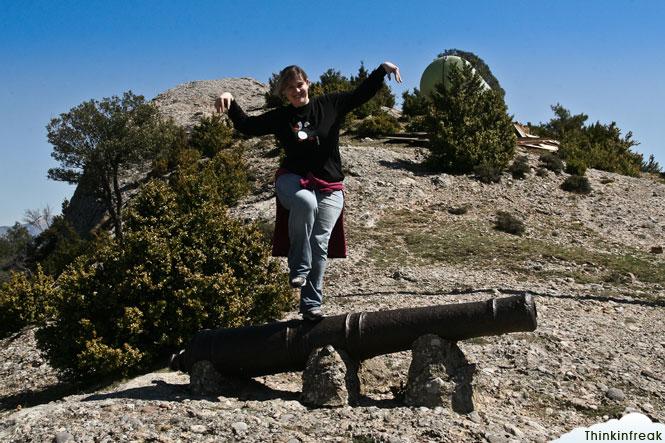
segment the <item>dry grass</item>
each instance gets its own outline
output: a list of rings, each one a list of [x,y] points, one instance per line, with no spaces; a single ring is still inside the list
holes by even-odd
[[[382,217],[376,228],[366,233],[372,241],[370,256],[378,267],[383,268],[406,262],[421,265],[440,263],[464,266],[477,269],[498,269],[509,270],[545,280],[555,277],[573,277],[577,283],[601,283],[610,281],[617,284],[628,283],[632,273],[640,282],[665,285],[665,263],[651,255],[633,248],[626,248],[619,254],[606,251],[591,251],[581,246],[556,244],[543,238],[518,237],[493,230],[490,223],[474,222],[464,217],[446,218],[432,211],[422,210],[416,211],[396,210]],[[535,261],[553,265],[535,269],[531,264]],[[604,243],[599,239],[598,244]]]

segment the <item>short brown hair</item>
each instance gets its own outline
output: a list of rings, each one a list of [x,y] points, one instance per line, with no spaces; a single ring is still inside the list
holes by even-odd
[[[307,75],[304,70],[300,67],[296,65],[290,65],[285,68],[280,72],[276,86],[276,92],[280,97],[284,97],[284,92],[288,86],[290,82],[298,76],[302,78],[305,82],[309,82]]]

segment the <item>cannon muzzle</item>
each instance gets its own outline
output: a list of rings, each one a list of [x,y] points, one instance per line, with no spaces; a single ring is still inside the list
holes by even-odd
[[[380,355],[408,350],[417,338],[426,334],[434,334],[446,339],[456,341],[483,336],[498,335],[511,332],[536,330],[537,316],[534,299],[529,295],[520,295],[483,301],[371,312],[352,313],[324,318],[316,323],[298,320],[270,323],[265,325],[201,331],[195,335],[187,347],[171,358],[171,369],[189,372],[195,362],[209,360],[220,374],[248,377],[303,370],[312,350],[328,345],[344,350],[353,358],[360,361]]]

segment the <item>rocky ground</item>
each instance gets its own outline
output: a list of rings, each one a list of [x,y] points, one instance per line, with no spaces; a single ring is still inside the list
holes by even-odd
[[[334,441],[373,442],[548,441],[578,426],[587,426],[636,410],[658,421],[665,422],[665,328],[662,321],[665,304],[665,255],[656,251],[665,244],[665,183],[649,177],[633,178],[592,170],[587,173],[593,188],[591,195],[581,196],[562,191],[559,187],[566,175],[530,173],[524,181],[504,175],[501,184],[485,185],[468,177],[426,173],[420,165],[422,153],[414,147],[346,138],[341,149],[347,174],[346,213],[350,258],[330,261],[327,277],[325,308],[327,314],[474,301],[510,294],[531,293],[537,302],[539,327],[535,332],[474,339],[459,344],[478,371],[475,381],[476,411],[462,416],[446,408],[405,408],[398,400],[411,357],[407,351],[366,361],[365,395],[358,406],[329,409],[306,408],[299,401],[301,374],[291,373],[262,377],[223,395],[200,396],[190,393],[187,374],[159,371],[90,391],[73,393],[73,388],[59,383],[57,376],[36,352],[33,330],[27,330],[0,342],[0,441],[114,442],[119,441],[242,441],[297,442]],[[240,217],[270,223],[275,196],[270,185],[277,159],[264,155],[270,148],[270,139],[250,141],[249,153],[255,160],[256,192],[233,211]],[[525,222],[526,232],[521,238],[493,229],[497,210],[510,212]],[[528,153],[531,166],[538,166],[538,154]],[[451,214],[450,209],[467,208],[464,214]],[[296,306],[285,318],[297,318]]]

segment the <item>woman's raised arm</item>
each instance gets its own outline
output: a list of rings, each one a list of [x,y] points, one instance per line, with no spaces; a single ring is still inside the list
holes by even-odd
[[[399,69],[396,65],[388,61],[385,61],[382,65],[386,71],[389,81],[390,79],[391,74],[394,74],[395,78],[395,79],[398,83],[402,83],[402,81]]]
[[[232,94],[228,92],[224,92],[216,99],[214,104],[217,112],[222,113],[228,111],[234,98]]]
[[[386,61],[375,70],[359,85],[351,92],[339,94],[339,108],[342,114],[349,112],[355,108],[370,100],[379,90],[383,84],[383,78],[387,73],[389,80],[391,75],[394,75],[396,81],[401,83],[402,79],[398,67],[393,63]]]
[[[276,122],[276,115],[275,110],[269,111],[263,114],[256,116],[247,116],[234,98],[232,94],[228,92],[224,92],[216,99],[214,105],[217,112],[223,113],[227,112],[235,128],[239,131],[247,135],[254,136],[267,135],[275,132]]]

